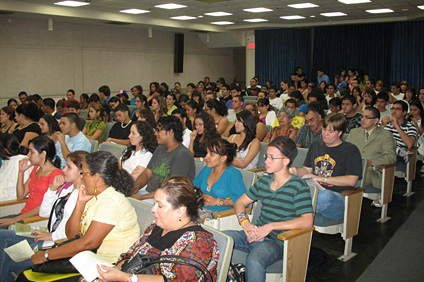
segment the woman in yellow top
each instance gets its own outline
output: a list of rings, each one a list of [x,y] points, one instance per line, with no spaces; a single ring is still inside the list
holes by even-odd
[[[102,106],[98,104],[92,103],[89,107],[89,111],[88,115],[90,120],[86,122],[85,126],[82,131],[85,136],[89,139],[94,140],[103,141],[107,130],[106,124],[103,121],[103,108]]]
[[[166,103],[167,111],[167,115],[172,115],[173,110],[177,109],[178,108],[176,104],[177,104],[177,99],[175,94],[173,93],[168,93],[166,97]]]

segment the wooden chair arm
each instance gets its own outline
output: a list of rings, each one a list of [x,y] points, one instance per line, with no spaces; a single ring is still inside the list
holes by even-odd
[[[278,234],[277,238],[280,240],[285,241],[299,236],[307,233],[310,232],[314,231],[315,228],[313,227],[306,229],[295,229],[289,230],[285,232]]]
[[[394,167],[396,167],[396,163],[391,163],[393,164],[384,165],[380,165],[379,168],[382,169],[386,169]]]
[[[265,171],[266,169],[264,166],[263,168],[259,168],[247,170],[248,171],[255,172],[253,173]]]
[[[13,205],[19,204],[22,203],[26,203],[27,199],[23,199],[21,200],[16,200],[4,201],[0,202],[0,207],[8,206]]]
[[[346,196],[348,196],[363,192],[364,191],[366,190],[363,188],[355,188],[353,189],[352,189],[344,191],[341,192],[341,195]]]
[[[62,239],[54,241],[55,244],[60,244],[66,241],[68,241],[68,239],[66,238],[64,239]]]
[[[26,224],[37,222],[44,221],[44,220],[48,220],[48,218],[46,218],[38,216],[32,216],[34,217],[30,217],[23,219],[22,220],[23,223]]]
[[[236,214],[234,209],[227,209],[229,210],[219,211],[215,211],[213,214],[215,218],[222,218],[230,216]],[[246,207],[246,213],[249,213],[250,211],[250,207]]]

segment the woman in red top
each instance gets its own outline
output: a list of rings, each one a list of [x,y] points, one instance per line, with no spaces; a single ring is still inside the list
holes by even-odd
[[[45,136],[39,136],[29,141],[29,149],[28,158],[22,159],[19,164],[19,169],[17,185],[17,199],[22,200],[29,195],[25,206],[19,215],[10,215],[5,218],[0,219],[0,228],[7,228],[8,225],[18,222],[25,218],[38,215],[40,206],[45,193],[56,175],[64,175],[60,169],[60,159],[56,154],[55,144],[51,139]],[[25,184],[23,180],[24,172],[33,165],[35,166]]]

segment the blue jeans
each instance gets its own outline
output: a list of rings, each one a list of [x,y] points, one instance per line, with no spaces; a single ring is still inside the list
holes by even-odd
[[[316,212],[328,218],[335,219],[343,219],[344,215],[345,197],[341,193],[328,190],[319,190],[316,209]]]
[[[265,281],[266,277],[266,267],[272,264],[278,260],[283,259],[284,252],[283,251],[283,245],[272,239],[266,238],[265,237],[263,241],[248,243],[246,234],[242,231],[236,231],[228,230],[223,232],[230,236],[234,239],[234,248],[243,252],[248,253],[248,255],[245,263],[246,267],[246,277],[247,281],[256,282]],[[241,262],[235,262],[238,263],[243,263]]]
[[[22,241],[26,239],[33,250],[37,244],[41,248],[43,241],[35,243],[33,239],[27,237],[16,235],[14,230],[0,230],[0,273],[1,281],[6,282],[14,282],[12,277],[11,272],[19,272],[32,266],[31,260],[23,261],[25,262],[18,263],[14,261],[5,253],[4,249]]]

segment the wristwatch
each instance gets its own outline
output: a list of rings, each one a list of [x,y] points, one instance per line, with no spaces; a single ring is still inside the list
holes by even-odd
[[[50,250],[46,250],[44,254],[45,259],[48,261],[50,261],[48,251]]]
[[[138,276],[136,274],[132,274],[132,275],[128,277],[128,282],[138,282]]]

